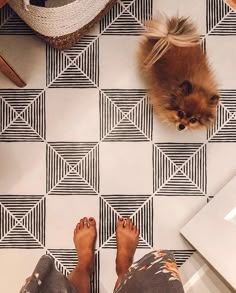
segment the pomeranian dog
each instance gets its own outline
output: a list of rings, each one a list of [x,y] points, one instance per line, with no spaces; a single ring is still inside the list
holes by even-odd
[[[194,25],[186,18],[173,17],[169,19],[161,15],[160,21],[151,21],[146,24],[146,32],[140,45],[138,57],[140,65],[148,84],[150,90],[149,94],[149,98],[155,110],[163,120],[176,124],[177,130],[194,129],[204,126],[208,126],[214,121],[216,114],[216,110],[219,100],[219,96],[213,74],[209,66],[206,56],[202,50],[200,44],[200,37]]]

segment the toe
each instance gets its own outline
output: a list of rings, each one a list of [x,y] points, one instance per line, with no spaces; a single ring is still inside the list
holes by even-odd
[[[130,227],[131,228],[129,229],[134,230],[135,226],[131,220]]]
[[[132,223],[129,217],[128,219],[127,217],[126,222],[126,228],[129,229],[131,228],[131,225]]]
[[[77,223],[75,230],[78,231],[80,230],[80,223]]]
[[[123,228],[124,223],[124,219],[121,217],[119,217],[117,224],[117,228]]]
[[[83,229],[84,227],[84,223],[83,219],[81,219],[79,225],[80,225],[80,229]]]
[[[88,218],[86,217],[83,218],[84,227],[88,227]]]
[[[133,222],[132,224],[132,230],[136,232],[137,232],[137,227]]]
[[[94,226],[96,226],[96,222],[94,218],[92,217],[90,217],[89,220],[89,225],[93,227]]]

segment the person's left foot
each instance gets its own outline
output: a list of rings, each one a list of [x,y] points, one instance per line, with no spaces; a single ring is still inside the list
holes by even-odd
[[[78,266],[79,266],[85,270],[90,274],[93,272],[94,252],[95,243],[97,234],[96,227],[96,222],[94,218],[89,218],[89,219],[85,217],[85,218],[81,219],[79,223],[77,225],[74,231],[74,241],[75,247],[77,251],[79,261]]]
[[[129,218],[125,220],[121,218],[118,220],[116,233],[117,243],[117,249],[116,266],[116,270],[118,277],[122,276],[126,273],[133,262],[133,257],[138,243],[139,237],[139,232],[137,228]]]

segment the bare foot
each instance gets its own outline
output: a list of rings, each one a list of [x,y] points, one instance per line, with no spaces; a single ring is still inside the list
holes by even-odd
[[[94,250],[97,232],[96,229],[96,223],[94,218],[88,218],[90,219],[85,218],[81,219],[77,225],[74,231],[74,241],[75,247],[77,251],[79,261],[77,265],[73,271],[67,277],[70,281],[77,288],[80,293],[90,293],[90,276],[93,271],[94,265]]]
[[[129,219],[123,220],[125,219],[120,218],[117,224],[116,236],[117,240],[117,248],[116,267],[116,271],[119,278],[123,277],[125,273],[126,273],[133,262],[133,258],[138,242],[139,237],[139,233],[137,227],[133,224],[131,220]]]
[[[93,272],[94,250],[97,233],[96,228],[96,222],[94,218],[89,218],[89,219],[85,217],[85,218],[81,219],[79,223],[77,225],[74,231],[74,241],[75,247],[77,251],[79,261],[78,265],[89,273],[91,274]]]

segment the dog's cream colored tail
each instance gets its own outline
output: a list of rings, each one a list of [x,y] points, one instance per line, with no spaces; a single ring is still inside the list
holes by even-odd
[[[151,40],[155,40],[157,41],[152,50],[148,56],[145,61],[145,66],[151,66],[165,54],[172,46],[183,47],[189,47],[197,45],[200,43],[200,37],[194,25],[190,22],[188,18],[180,17],[182,18],[174,17],[169,19],[165,16],[161,16],[159,20],[155,21],[151,21],[146,24],[146,37]]]

